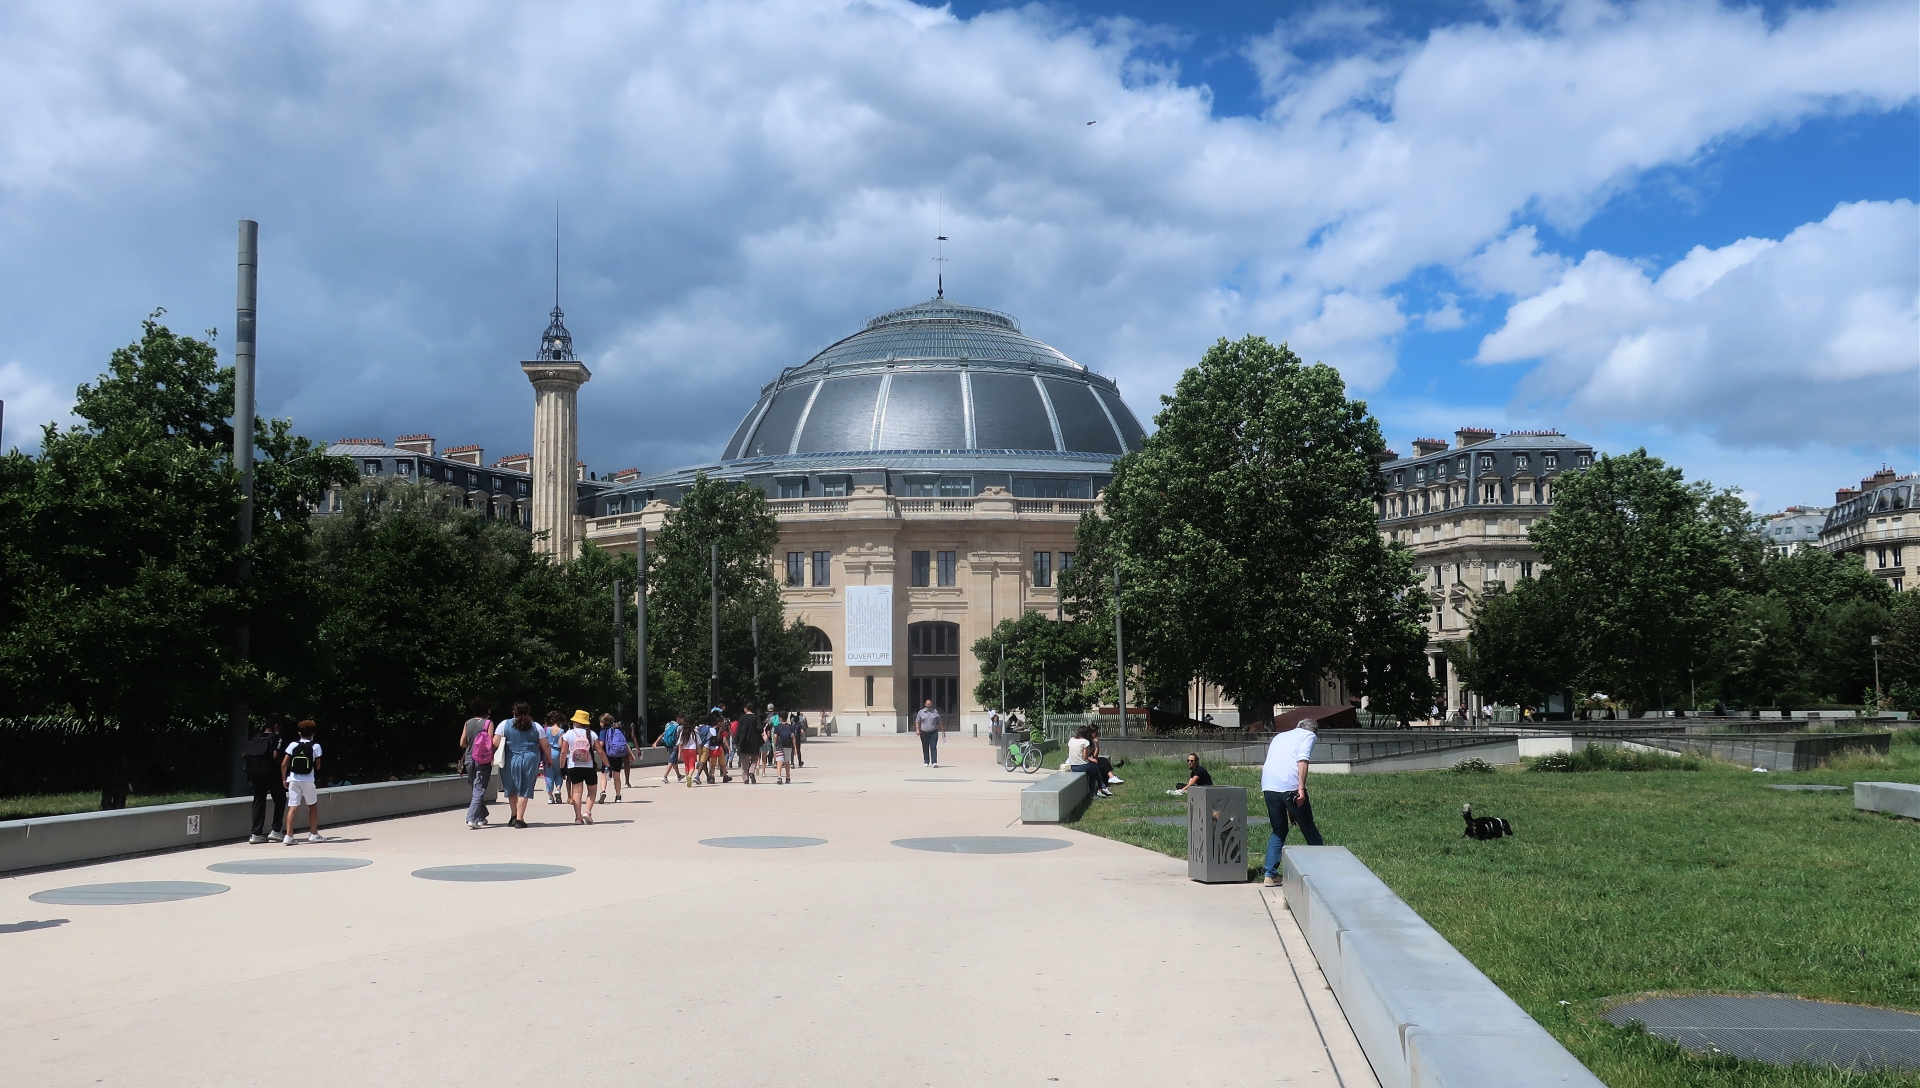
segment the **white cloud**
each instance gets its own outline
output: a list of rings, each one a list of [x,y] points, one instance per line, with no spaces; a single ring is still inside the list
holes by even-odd
[[[189,328],[230,324],[232,220],[262,220],[262,397],[318,434],[432,429],[453,439],[524,448],[530,396],[515,366],[545,323],[551,203],[563,202],[567,307],[578,347],[601,366],[584,396],[589,457],[657,469],[717,450],[761,382],[882,310],[928,293],[934,206],[945,205],[950,295],[1016,312],[1030,331],[1120,381],[1142,416],[1215,336],[1260,332],[1341,367],[1363,391],[1386,379],[1407,322],[1395,285],[1422,268],[1452,269],[1475,291],[1533,293],[1560,271],[1560,257],[1540,253],[1530,219],[1570,225],[1651,168],[1688,161],[1719,141],[1817,116],[1894,108],[1915,99],[1915,11],[1909,0],[1869,0],[1779,16],[1692,0],[1612,5],[1587,1],[1395,39],[1370,13],[1331,7],[1248,48],[1275,100],[1262,118],[1214,118],[1204,89],[1178,86],[1136,48],[1161,33],[1120,19],[1076,27],[1035,6],[965,19],[900,0],[395,4],[341,1],[208,7],[155,1],[114,7],[20,2],[0,14],[0,242],[14,259],[0,270],[0,350],[72,388],[158,304]],[[1445,307],[1419,320],[1436,329],[1455,319]]]
[[[16,447],[35,449],[39,445],[42,427],[49,422],[63,427],[71,423],[72,388],[59,388],[43,374],[32,372],[19,361],[9,361],[0,365],[0,403],[4,403],[4,418],[0,420],[0,450],[10,450]]]
[[[1659,274],[1603,251],[1589,253],[1553,285],[1512,305],[1503,327],[1483,339],[1478,357],[1481,362],[1542,361],[1522,385],[1522,399],[1562,405],[1573,417],[1602,422],[1660,423],[1675,429],[1701,428],[1728,445],[1881,444],[1910,447],[1920,435],[1920,253],[1920,215],[1911,201],[1842,203],[1823,221],[1801,226],[1779,241],[1748,238],[1714,250],[1699,247]]]

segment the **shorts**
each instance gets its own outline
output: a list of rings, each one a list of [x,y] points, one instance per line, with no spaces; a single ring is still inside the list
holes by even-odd
[[[598,777],[596,769],[592,767],[568,767],[565,772],[566,781],[571,784],[585,784],[589,786],[597,785]]]
[[[287,806],[289,811],[302,805],[315,806],[318,801],[316,782],[310,780],[288,779]]]
[[[792,758],[792,749],[787,747],[780,747],[775,749],[774,754],[774,762],[778,765],[784,765],[790,762]]]
[[[694,770],[698,754],[699,749],[680,749],[681,761],[686,773],[690,773]]]
[[[624,771],[628,765],[628,756],[624,755],[607,757],[607,769],[610,773],[615,772]]]

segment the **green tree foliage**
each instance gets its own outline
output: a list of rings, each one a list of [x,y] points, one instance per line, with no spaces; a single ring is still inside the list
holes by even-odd
[[[45,429],[38,458],[11,454],[0,472],[0,538],[5,538],[4,618],[0,618],[0,672],[15,712],[66,710],[110,735],[100,739],[103,808],[121,807],[147,732],[171,718],[215,716],[239,695],[285,691],[308,666],[318,588],[304,569],[307,506],[351,468],[321,455],[279,421],[259,423],[254,546],[243,555],[238,544],[239,488],[230,462],[233,371],[219,366],[211,343],[177,335],[150,318],[139,341],[112,353],[108,373],[77,391],[74,427]],[[284,616],[288,621],[255,632],[250,662],[239,659],[236,631],[242,620],[264,614]],[[252,574],[244,584],[239,577],[242,558],[251,560]]]
[[[588,547],[574,563],[560,565],[534,551],[529,533],[462,506],[456,491],[437,485],[371,481],[317,527],[315,569],[329,593],[319,643],[326,676],[311,692],[312,715],[327,729],[331,767],[355,777],[383,777],[443,769],[458,755],[450,745],[471,697],[488,698],[502,717],[515,699],[530,700],[536,711],[612,710],[625,693],[612,659],[612,580],[634,581],[634,560]]]
[[[1492,702],[1524,706],[1542,706],[1552,694],[1565,692],[1579,671],[1572,629],[1565,618],[1571,606],[1560,597],[1564,585],[1549,579],[1524,579],[1509,593],[1496,583],[1480,599],[1467,641],[1449,644],[1448,659],[1464,686]]]
[[[1867,572],[1858,557],[1807,548],[1763,562],[1721,634],[1715,665],[1717,694],[1737,706],[1789,707],[1819,702],[1853,702],[1872,684],[1872,637],[1888,629],[1893,594],[1883,581]]]
[[[783,708],[795,705],[803,695],[810,648],[804,616],[787,621],[772,563],[779,528],[761,490],[743,484],[715,481],[700,473],[649,550],[649,698],[652,728],[658,731],[675,712],[701,713],[715,702],[730,709],[772,702]],[[720,647],[717,686],[709,693],[711,669],[710,545],[719,544]],[[760,679],[754,683],[752,621],[758,617]]]
[[[1679,470],[1640,450],[1624,456],[1600,458],[1590,470],[1561,477],[1553,512],[1528,531],[1549,567],[1541,581],[1553,583],[1559,615],[1575,645],[1571,657],[1578,670],[1568,686],[1606,692],[1639,708],[1660,705],[1686,692],[1689,667],[1706,660],[1746,581],[1759,565],[1761,546],[1743,502],[1704,483],[1687,484]]]
[[[1149,694],[1179,693],[1194,676],[1220,685],[1248,713],[1265,717],[1273,704],[1313,688],[1328,674],[1346,673],[1359,691],[1395,705],[1407,702],[1418,686],[1407,650],[1414,643],[1411,563],[1379,537],[1374,506],[1382,487],[1376,471],[1385,443],[1364,402],[1349,400],[1338,372],[1322,364],[1308,366],[1284,346],[1251,336],[1236,342],[1219,341],[1179,381],[1142,450],[1119,459],[1105,497],[1105,517],[1082,519],[1076,566],[1065,583],[1078,615],[1110,640],[1112,571],[1121,571],[1128,657],[1141,662]],[[1113,665],[1098,660],[1110,683]]]
[[[1031,717],[1041,713],[1043,679],[1047,713],[1082,714],[1093,704],[1098,688],[1088,683],[1091,655],[1104,644],[1087,624],[1075,621],[1056,621],[1042,613],[1029,611],[1019,618],[1000,621],[991,634],[976,640],[972,647],[982,676],[972,694],[978,705],[1005,709],[1020,708]],[[1004,646],[1006,704],[1002,707],[1001,650]]]

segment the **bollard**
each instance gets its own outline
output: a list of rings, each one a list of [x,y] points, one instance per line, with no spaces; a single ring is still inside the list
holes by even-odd
[[[1243,787],[1189,787],[1189,879],[1206,883],[1242,883],[1247,881],[1247,792]]]

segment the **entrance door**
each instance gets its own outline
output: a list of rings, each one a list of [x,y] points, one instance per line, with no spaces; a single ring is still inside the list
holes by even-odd
[[[930,700],[942,716],[943,731],[957,731],[959,727],[960,695],[959,688],[959,628],[957,624],[941,621],[930,621],[908,625],[910,719]]]

